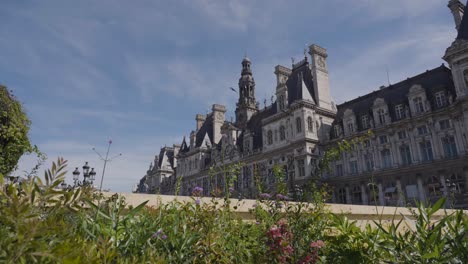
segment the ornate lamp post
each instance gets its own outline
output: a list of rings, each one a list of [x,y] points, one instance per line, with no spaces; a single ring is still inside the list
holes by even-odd
[[[445,183],[447,190],[448,196],[449,194],[448,200],[450,203],[451,208],[453,209],[455,205],[456,199],[455,200],[455,195],[457,188],[455,187],[457,187],[455,182],[448,178],[447,178],[445,182]]]
[[[93,183],[95,179],[96,173],[92,167],[90,172],[89,168],[90,170],[90,165],[89,167],[88,162],[85,162],[85,165],[82,167],[83,171],[83,181],[79,181],[79,177],[80,173],[77,166],[76,168],[73,172],[72,174],[73,174],[74,187],[81,186],[92,186]]]

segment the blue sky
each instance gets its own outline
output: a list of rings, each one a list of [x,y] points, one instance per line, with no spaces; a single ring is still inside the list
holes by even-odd
[[[104,153],[108,138],[113,140],[112,153],[123,153],[122,157],[112,162],[107,170],[104,187],[116,191],[131,191],[132,186],[142,177],[161,146],[178,143],[195,128],[195,113],[206,113],[213,103],[225,104],[229,110],[228,117],[232,115],[237,96],[227,87],[237,85],[241,67],[240,63],[245,53],[251,58],[256,86],[256,97],[261,102],[275,93],[274,65],[290,66],[292,57],[301,58],[305,46],[314,43],[328,49],[332,97],[338,104],[374,90],[387,83],[386,66],[389,70],[391,82],[402,80],[442,64],[441,57],[456,35],[452,15],[446,6],[448,0],[282,0],[254,1],[233,0],[115,1],[106,0],[96,1],[24,1],[2,0],[0,4],[0,83],[9,87],[22,102],[32,122],[30,135],[32,142],[48,155],[50,161],[62,156],[68,160],[71,167],[81,166],[86,160],[100,172],[103,164],[92,151],[92,146]],[[19,171],[30,169],[34,163],[34,157],[25,157],[21,161]]]

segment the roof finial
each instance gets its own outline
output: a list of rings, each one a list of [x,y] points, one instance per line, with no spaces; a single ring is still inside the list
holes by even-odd
[[[293,57],[291,57],[292,64],[293,66],[295,62],[295,58]]]
[[[305,58],[307,59],[307,50],[305,47],[303,51],[304,57]]]

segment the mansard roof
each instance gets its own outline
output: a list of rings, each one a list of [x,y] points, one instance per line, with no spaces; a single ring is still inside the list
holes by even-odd
[[[314,90],[314,85],[313,78],[307,58],[305,59],[298,63],[294,65],[291,73],[286,83],[288,91],[288,103],[290,104],[297,100],[310,98],[311,97],[313,98],[314,102],[318,102]],[[303,87],[304,84],[307,87]],[[310,94],[304,94],[308,92]]]
[[[163,147],[165,148],[161,148],[159,156],[158,165],[157,167],[160,168],[158,169],[162,168],[162,164],[164,159],[164,156],[166,156],[168,161],[169,161],[171,168],[174,168],[174,149],[170,147]]]
[[[464,15],[461,22],[458,32],[457,39],[459,39],[468,40],[468,17]],[[468,14],[468,2],[466,6],[465,4],[464,14]]]
[[[277,104],[275,101],[273,104],[266,108],[259,111],[253,115],[250,119],[247,124],[247,128],[250,132],[253,137],[253,149],[257,149],[262,147],[263,145],[262,120],[267,118],[277,113]],[[240,140],[238,140],[238,144],[242,147],[243,141],[243,135],[242,133]]]
[[[451,70],[443,65],[428,71],[387,87],[370,93],[339,105],[337,105],[338,111],[335,123],[342,121],[344,113],[347,109],[351,109],[357,117],[368,114],[372,119],[372,108],[375,100],[378,98],[384,99],[389,108],[390,117],[394,120],[395,118],[394,106],[401,104],[409,105],[408,96],[410,88],[414,85],[419,85],[426,91],[427,99],[432,103],[434,102],[433,97],[434,93],[441,90],[446,90],[455,100],[456,94],[451,74]],[[358,119],[358,128],[360,131],[361,127],[359,118]]]
[[[200,147],[202,144],[206,134],[208,134],[208,136],[212,144],[216,142],[213,142],[213,114],[211,113],[207,115],[206,119],[203,124],[200,128],[196,133],[196,138],[195,145],[196,147]]]

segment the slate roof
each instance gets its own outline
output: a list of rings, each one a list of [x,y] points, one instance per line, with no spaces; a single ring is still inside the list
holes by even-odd
[[[288,90],[288,103],[290,104],[297,100],[302,99],[308,97],[303,94],[303,88],[299,86],[302,82],[301,75],[308,90],[304,90],[309,92],[316,103],[317,99],[314,90],[314,85],[313,78],[307,58],[306,58],[301,62],[300,62],[293,67],[292,71],[286,83]]]
[[[208,136],[212,144],[214,143],[213,140],[213,115],[211,112],[206,118],[206,119],[203,124],[200,128],[196,133],[196,138],[195,145],[196,147],[200,147],[202,144],[206,134],[208,134]]]
[[[174,168],[174,150],[173,148],[165,147],[163,148],[161,148],[159,156],[158,165],[157,167],[160,168],[162,167],[162,163],[164,158],[164,154],[166,156],[171,166],[171,168]]]
[[[468,40],[468,17],[464,15],[461,22],[460,27],[458,31],[457,39],[459,39]],[[465,5],[464,14],[468,14],[468,5]]]
[[[408,79],[379,90],[370,93],[339,105],[337,105],[338,111],[334,124],[342,124],[343,114],[347,109],[351,109],[356,116],[358,125],[358,130],[363,130],[360,117],[364,115],[369,115],[372,119],[372,109],[374,102],[377,98],[383,98],[388,106],[390,117],[394,120],[396,119],[395,106],[401,104],[409,105],[408,97],[407,96],[411,87],[414,85],[421,85],[423,89],[425,89],[427,98],[433,110],[435,106],[435,102],[434,93],[445,89],[453,98],[455,100],[456,94],[450,69],[443,65]]]
[[[253,136],[253,149],[257,149],[262,147],[263,145],[262,120],[267,118],[277,113],[277,104],[275,101],[272,105],[255,113],[250,119],[247,124],[247,128]],[[243,150],[243,139],[244,133],[242,133],[237,141],[239,147]]]
[[[182,153],[188,152],[189,150],[188,146],[187,145],[185,135],[181,144],[180,151]]]

